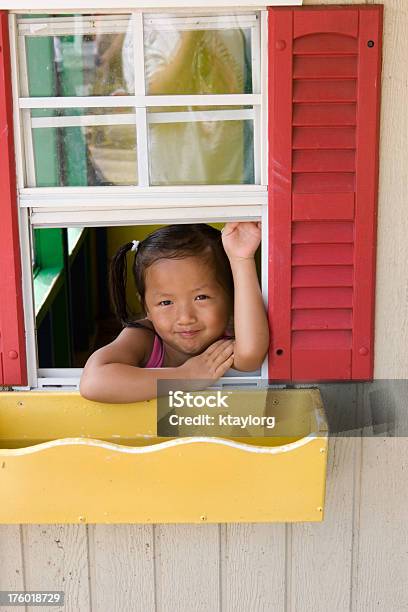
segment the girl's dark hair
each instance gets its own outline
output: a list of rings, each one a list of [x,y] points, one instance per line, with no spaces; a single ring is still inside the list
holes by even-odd
[[[147,269],[156,262],[162,259],[181,259],[192,256],[198,257],[214,266],[217,280],[226,292],[233,304],[234,287],[232,274],[229,260],[223,248],[220,231],[206,224],[179,224],[165,226],[153,232],[140,242],[133,261],[132,270],[137,291],[139,295],[142,308],[145,312],[145,279]],[[110,269],[110,291],[115,313],[124,326],[131,326],[135,321],[135,317],[130,311],[126,299],[127,261],[127,254],[134,244],[130,241],[118,249],[111,262]]]

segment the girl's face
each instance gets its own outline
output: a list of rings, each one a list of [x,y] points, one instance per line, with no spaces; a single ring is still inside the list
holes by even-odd
[[[202,353],[210,344],[221,338],[226,328],[231,314],[230,301],[226,292],[216,279],[214,269],[200,258],[192,256],[182,259],[165,259],[157,261],[147,269],[145,281],[145,300],[147,317],[152,323],[157,333],[167,345],[186,355],[191,356]]]

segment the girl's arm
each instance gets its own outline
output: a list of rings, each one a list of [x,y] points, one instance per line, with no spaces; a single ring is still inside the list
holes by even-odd
[[[242,371],[253,371],[260,367],[267,353],[269,345],[269,330],[267,317],[258,280],[254,256],[261,239],[261,230],[260,223],[248,222],[227,223],[223,230],[222,235],[223,244],[230,261],[234,282],[234,317],[235,339],[233,368]]]
[[[233,342],[226,340],[221,340],[216,342],[209,347],[201,355],[188,359],[183,365],[176,367],[149,369],[142,368],[140,364],[145,363],[152,347],[152,332],[138,328],[125,328],[113,342],[95,352],[88,360],[84,368],[80,383],[80,392],[83,397],[90,400],[108,403],[129,403],[153,399],[157,397],[157,380],[171,379],[183,381],[202,379],[204,384],[199,388],[204,388],[222,376],[231,367],[233,358]]]
[[[166,375],[158,376],[163,372],[159,370],[146,370],[139,366],[146,360],[146,355],[151,349],[154,336],[150,331],[139,328],[125,328],[114,341],[98,350],[90,356],[84,368],[80,383],[80,392],[83,397],[95,401],[110,403],[127,403],[146,400],[155,397],[157,392],[156,387],[158,378],[178,378],[177,368],[169,368]]]

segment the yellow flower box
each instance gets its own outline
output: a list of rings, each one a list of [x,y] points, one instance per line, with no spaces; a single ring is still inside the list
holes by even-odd
[[[206,437],[160,438],[156,435],[156,401],[114,405],[91,402],[72,392],[0,392],[0,488],[1,492],[0,523],[184,523],[321,521],[323,517],[327,455],[327,424],[319,391],[314,389],[277,390],[268,390],[264,412],[276,415],[275,435],[234,438]]]

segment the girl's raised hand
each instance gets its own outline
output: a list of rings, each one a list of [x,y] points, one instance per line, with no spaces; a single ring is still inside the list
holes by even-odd
[[[222,240],[225,251],[230,259],[248,259],[253,257],[261,241],[261,222],[229,222],[224,227],[222,231]]]
[[[223,339],[217,341],[212,344],[201,354],[190,358],[183,364],[179,368],[183,378],[193,381],[198,380],[203,383],[198,388],[206,388],[208,385],[222,377],[232,366],[234,357],[233,352],[234,348],[234,344],[233,340],[227,339]]]

